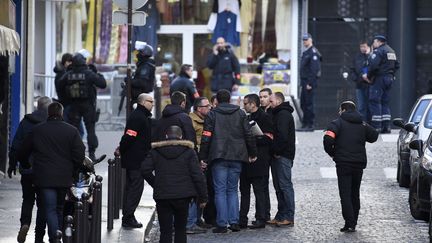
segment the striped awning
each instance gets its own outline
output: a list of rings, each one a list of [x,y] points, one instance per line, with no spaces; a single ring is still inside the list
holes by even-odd
[[[20,47],[20,38],[18,34],[15,30],[8,28],[2,25],[0,25],[0,55],[15,55],[19,53]]]

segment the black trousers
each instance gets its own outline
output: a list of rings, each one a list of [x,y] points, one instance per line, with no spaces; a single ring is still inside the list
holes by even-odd
[[[46,217],[41,197],[33,183],[33,174],[22,174],[21,178],[22,192],[23,193],[22,198],[23,198],[21,210],[21,215],[20,219],[21,225],[31,225],[32,214],[34,203],[36,200],[37,207],[37,211],[35,233],[35,238],[36,242],[42,242],[45,234]]]
[[[265,199],[264,197],[265,209],[265,220],[268,221],[271,219],[271,215],[270,213],[271,207],[269,189],[269,175],[267,175],[265,179],[265,184],[264,193]]]
[[[208,224],[215,225],[216,223],[216,207],[214,201],[215,203],[215,193],[214,191],[212,171],[210,167],[208,167],[205,173],[207,182],[208,198],[208,202],[203,210],[203,217],[206,223]]]
[[[356,227],[360,208],[360,187],[363,173],[363,169],[359,169],[348,167],[341,167],[337,167],[337,172],[339,192],[340,197],[341,201],[342,210],[342,214],[345,221],[345,226],[352,227]]]
[[[241,203],[240,204],[240,224],[247,225],[248,221],[248,217],[247,216],[249,211],[250,205],[250,189],[252,184],[256,202],[255,205],[256,210],[255,217],[257,221],[266,221],[265,192],[266,192],[265,188],[268,184],[265,176],[259,177],[247,177],[245,173],[241,173],[240,180]]]
[[[69,123],[79,129],[81,118],[84,120],[85,128],[86,126],[87,135],[88,149],[89,153],[94,153],[98,145],[98,139],[95,132],[96,114],[96,107],[89,101],[83,102],[73,102],[70,106],[68,114]]]
[[[160,243],[172,243],[172,238],[173,220],[174,222],[174,228],[175,232],[174,241],[176,243],[187,243],[186,228],[188,214],[189,204],[191,202],[191,198],[183,198],[181,199],[170,199],[156,200],[156,208],[157,210],[160,228]]]
[[[126,169],[126,177],[124,189],[122,214],[124,220],[134,217],[134,213],[140,202],[144,187],[144,180],[139,169],[135,170],[136,169]]]

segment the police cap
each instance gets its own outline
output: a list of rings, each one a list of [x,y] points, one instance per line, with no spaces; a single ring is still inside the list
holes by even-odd
[[[383,35],[375,35],[373,39],[376,40],[374,39],[381,41],[382,42],[386,42],[387,40],[385,36]]]
[[[305,40],[312,39],[312,37],[310,33],[306,33],[302,35],[302,40]]]

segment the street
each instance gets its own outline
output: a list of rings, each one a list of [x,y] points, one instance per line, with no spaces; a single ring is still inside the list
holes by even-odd
[[[357,232],[353,233],[342,233],[338,230],[343,226],[344,222],[342,218],[334,163],[324,151],[322,143],[322,131],[316,131],[312,133],[296,133],[298,142],[293,170],[293,181],[295,192],[296,209],[295,226],[288,228],[280,228],[267,225],[265,229],[253,230],[243,230],[237,233],[230,232],[226,234],[214,234],[209,231],[205,234],[193,235],[188,235],[188,242],[343,242],[428,242],[428,224],[423,221],[414,220],[410,214],[408,203],[408,190],[397,185],[396,180],[396,141],[398,130],[394,130],[388,135],[381,135],[376,144],[367,144],[368,158],[368,166],[364,172],[361,190],[361,206]],[[272,184],[270,188],[273,217],[277,208],[277,201]],[[158,230],[156,226],[152,231],[150,236],[151,242],[158,242]],[[254,220],[254,204],[249,213],[249,221]]]

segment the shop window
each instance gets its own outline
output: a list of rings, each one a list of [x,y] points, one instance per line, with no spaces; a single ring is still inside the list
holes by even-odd
[[[212,10],[213,4],[213,0],[159,0],[158,3],[158,8],[160,11],[162,24],[167,25],[202,25],[207,24],[210,15]]]

